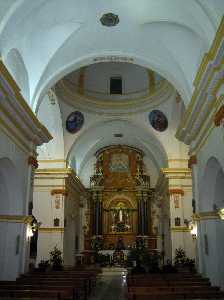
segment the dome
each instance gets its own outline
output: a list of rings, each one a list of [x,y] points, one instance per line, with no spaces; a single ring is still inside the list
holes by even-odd
[[[172,88],[168,81],[154,71],[131,63],[121,62],[101,62],[80,68],[79,70],[74,71],[67,75],[56,84],[55,90],[59,98],[82,109],[84,109],[96,111],[102,108],[108,112],[114,112],[118,109],[124,112],[130,112],[130,110],[138,110],[145,109],[145,106],[159,104],[158,102],[164,101],[164,96],[167,96]]]

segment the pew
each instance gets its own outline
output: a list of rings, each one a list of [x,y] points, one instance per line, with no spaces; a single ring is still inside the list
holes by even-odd
[[[32,272],[25,274],[21,275],[17,280],[12,282],[8,281],[0,281],[0,298],[7,299],[5,298],[22,299],[66,299],[71,299],[75,300],[78,299],[83,300],[81,299],[88,300],[87,299],[96,283],[96,279],[98,272],[94,271],[78,271],[70,270],[68,271],[61,271],[39,272]]]
[[[221,292],[218,287],[212,287],[208,278],[202,278],[202,276],[198,274],[185,273],[181,274],[145,274],[127,275],[128,295],[128,300],[157,300],[180,299],[199,299],[220,298],[224,299],[224,292]]]

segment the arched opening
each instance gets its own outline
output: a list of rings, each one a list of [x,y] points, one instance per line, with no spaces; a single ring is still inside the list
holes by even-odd
[[[0,279],[6,279],[10,280],[15,279],[18,273],[20,268],[20,264],[22,247],[23,227],[24,225],[20,223],[20,224],[13,221],[14,215],[22,215],[22,199],[21,194],[19,188],[19,183],[17,177],[17,172],[12,162],[7,158],[1,158],[0,161],[0,213],[1,217],[0,226],[0,268],[1,270],[0,275]]]
[[[211,279],[212,284],[224,287],[224,269],[223,262],[224,244],[223,240],[224,232],[224,222],[214,215],[218,210],[224,207],[224,200],[223,196],[224,190],[224,172],[218,160],[214,156],[208,160],[200,186],[199,203],[199,210],[209,217],[204,217],[200,220],[199,229],[199,258],[203,274]]]

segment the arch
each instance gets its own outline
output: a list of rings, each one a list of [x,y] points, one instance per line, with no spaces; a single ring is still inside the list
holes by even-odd
[[[200,253],[199,257],[203,273],[210,278],[213,285],[224,287],[224,267],[223,262],[224,242],[223,238],[224,234],[224,222],[219,219],[205,219],[200,221],[199,228],[199,249]],[[208,161],[204,170],[204,175],[201,180],[200,184],[199,195],[199,208],[200,212],[206,212],[215,211],[220,208],[224,208],[224,173],[221,165],[219,161],[214,157],[210,157]]]
[[[170,82],[178,91],[181,95],[185,105],[187,105],[191,96],[191,90],[182,70],[177,64],[174,60],[173,64],[176,68],[176,72],[163,69],[164,64],[162,62],[158,63],[159,59],[152,58],[141,56],[141,53],[138,54],[125,51],[126,52],[121,52],[116,50],[106,51],[101,50],[95,53],[90,53],[89,55],[83,56],[78,57],[77,59],[70,62],[66,65],[60,66],[52,73],[50,66],[54,64],[54,58],[51,60],[42,75],[36,87],[35,92],[33,96],[31,105],[33,110],[37,111],[41,102],[42,102],[44,96],[50,88],[56,84],[60,79],[72,72],[82,67],[97,63],[95,60],[98,57],[105,57],[109,56],[120,57],[125,57],[133,59],[135,64],[146,68],[151,69],[159,74]],[[175,59],[170,57],[169,51],[167,51],[165,56],[167,57],[166,61],[172,61]],[[57,57],[55,54],[55,59]]]
[[[151,159],[156,165],[158,169],[167,165],[167,155],[165,150],[163,146],[153,133],[148,130],[139,126],[128,120],[114,119],[112,120],[98,122],[94,127],[87,128],[74,142],[69,151],[67,155],[67,160],[68,162],[72,161],[74,155],[76,160],[77,174],[79,174],[84,164],[94,155],[96,151],[102,148],[111,144],[118,144],[120,143],[136,147],[142,149],[145,153],[145,155],[150,157]],[[112,134],[122,130],[123,136],[122,140],[118,140]],[[108,132],[111,132],[111,135],[108,135]],[[130,132],[133,134],[130,137]]]
[[[207,162],[203,173],[203,176],[200,183],[199,190],[199,199],[200,197],[199,210],[202,211],[212,211],[214,210],[215,202],[215,195],[217,187],[216,180],[217,182],[217,176],[222,170],[221,164],[219,162],[215,157],[210,157]]]
[[[118,194],[120,195],[114,195],[109,199],[108,200],[106,203],[106,204],[105,208],[108,209],[112,206],[115,201],[116,204],[117,200],[120,200],[120,202],[124,201],[128,203],[129,205],[129,207],[136,209],[137,207],[137,200],[135,204],[134,201],[132,201],[131,197],[127,197],[129,196],[122,194]]]

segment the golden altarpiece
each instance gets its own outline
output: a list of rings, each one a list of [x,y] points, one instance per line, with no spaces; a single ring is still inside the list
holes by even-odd
[[[120,241],[125,249],[133,246],[138,238],[144,237],[146,245],[149,249],[156,249],[156,239],[152,232],[151,204],[154,190],[150,188],[150,177],[145,174],[145,168],[143,160],[144,154],[141,150],[127,146],[110,146],[99,150],[96,154],[96,162],[94,174],[90,179],[90,192],[91,196],[90,201],[90,211],[89,218],[90,230],[88,235],[86,235],[86,249],[90,248],[90,242],[92,238],[99,237],[103,240],[103,249],[115,249]]]

